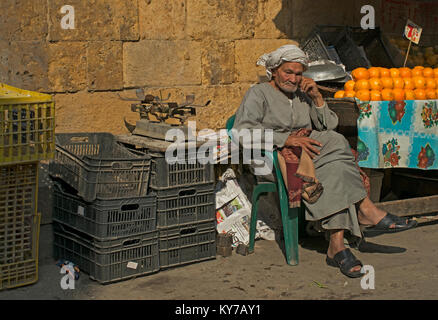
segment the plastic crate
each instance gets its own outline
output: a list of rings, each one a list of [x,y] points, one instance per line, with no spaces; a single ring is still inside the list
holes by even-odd
[[[389,68],[394,68],[402,67],[404,63],[405,57],[389,40],[385,35],[378,30],[373,36],[368,39],[368,41],[363,44],[368,58],[371,64],[372,65],[377,66],[376,65]],[[409,63],[407,62],[406,67],[414,67]]]
[[[345,32],[351,29],[347,26],[337,25],[317,25],[314,29],[313,31],[318,34],[325,45],[326,46],[331,46],[337,43],[337,41],[341,33]]]
[[[175,188],[157,191],[157,211],[158,227],[159,229],[174,226],[179,226],[185,224],[211,220],[215,218],[215,201],[214,184],[206,184],[190,187],[192,188]]]
[[[32,217],[32,225],[31,229],[32,233],[31,243],[29,247],[26,244],[25,248],[21,246],[17,246],[16,250],[22,252],[22,259],[11,263],[4,263],[0,262],[0,290],[13,288],[32,284],[38,281],[38,258],[39,236],[41,215],[37,214]],[[0,245],[6,241],[2,237],[2,227],[0,224]]]
[[[0,165],[51,159],[54,157],[55,147],[54,131],[55,129],[55,106],[50,95],[20,89],[0,83]]]
[[[355,42],[349,33],[350,32],[344,31],[340,36],[337,41],[335,45],[336,50],[342,62],[345,66],[347,71],[351,71],[359,67],[363,67],[367,68],[371,66],[366,56],[365,51],[362,52],[358,45]]]
[[[150,174],[150,157],[142,152],[127,149],[118,143],[113,135],[109,133],[75,133],[71,134],[57,134],[55,160],[50,163],[49,168],[50,175],[61,179],[74,188],[85,201],[91,202],[97,198],[104,199],[116,199],[143,196],[147,194]]]
[[[202,164],[197,161],[190,160],[190,155],[186,155],[185,159],[181,159],[181,163],[168,164],[163,154],[149,153],[152,158],[151,171],[151,180],[150,187],[157,190],[175,187],[182,187],[191,186],[196,184],[211,183],[215,181],[214,169],[214,165],[211,163]]]
[[[206,222],[164,229],[159,231],[160,266],[162,269],[216,258],[216,236],[215,221],[210,222]]]
[[[54,183],[53,206],[53,220],[66,224],[97,239],[104,239],[131,236],[156,230],[156,195],[152,194],[144,197],[123,199],[105,200],[97,199],[91,203],[87,203],[79,197],[64,190],[59,183]]]
[[[0,166],[0,264],[19,262],[25,260],[32,244],[32,232],[33,218],[37,212],[38,166],[37,162],[32,163]]]
[[[314,30],[310,34],[301,47],[302,50],[307,54],[310,61],[315,61],[323,59],[327,60],[331,60],[332,59],[326,47],[326,45],[318,33]]]
[[[79,266],[80,270],[88,274],[90,278],[101,283],[108,283],[123,280],[156,272],[160,269],[159,262],[158,239],[158,233],[157,231],[131,237],[125,237],[109,241],[98,241],[64,225],[55,222],[53,226],[54,240],[53,255],[55,259],[65,259],[71,261]]]

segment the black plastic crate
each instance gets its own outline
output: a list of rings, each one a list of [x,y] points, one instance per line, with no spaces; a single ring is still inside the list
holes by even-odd
[[[212,163],[208,163],[202,164],[193,156],[188,153],[187,152],[183,160],[182,158],[176,163],[169,164],[162,153],[149,153],[152,158],[150,184],[152,189],[157,190],[175,187],[182,187],[191,186],[197,184],[210,183],[215,181],[214,166]]]
[[[97,239],[102,239],[131,236],[156,230],[157,225],[156,202],[156,195],[152,194],[137,198],[133,198],[106,200],[97,199],[91,203],[87,203],[79,197],[65,190],[59,183],[55,183],[53,197],[53,220],[66,224]]]
[[[348,31],[351,28],[347,26],[331,25],[319,25],[315,27],[313,31],[319,35],[323,42],[326,46],[330,46],[336,44],[339,37],[341,33]]]
[[[366,52],[368,58],[371,64],[375,66],[377,65],[382,67],[391,68],[396,67],[394,68],[402,67],[404,63],[405,57],[389,40],[377,27],[375,32],[370,34],[366,41],[364,41],[363,46]],[[413,67],[408,62],[406,67]]]
[[[206,184],[190,187],[192,188],[173,188],[165,190],[161,190],[157,191],[157,212],[158,228],[165,228],[173,226],[177,226],[185,224],[211,220],[215,218],[215,201],[214,184]]]
[[[158,232],[153,232],[131,237],[125,237],[109,241],[97,241],[64,225],[54,222],[53,227],[54,240],[53,255],[55,259],[66,259],[78,265],[80,270],[88,274],[93,279],[101,283],[108,283],[123,280],[156,272],[160,270],[159,261]]]
[[[75,133],[71,134],[56,134],[56,145],[55,160],[51,162],[49,167],[50,175],[63,180],[76,190],[85,201],[90,202],[97,198],[104,199],[111,199],[137,197],[147,194],[150,174],[150,157],[142,152],[127,149],[117,142],[111,133]]]
[[[160,263],[160,268],[166,268],[212,259],[216,258],[216,236],[215,221],[209,221],[211,222],[206,222],[164,229],[159,231],[159,241]]]
[[[363,55],[360,48],[355,42],[349,33],[350,32],[344,31],[340,36],[337,41],[335,45],[336,50],[342,62],[345,66],[347,71],[351,71],[359,67],[363,67],[367,68],[371,66],[365,55],[367,55],[363,51]]]

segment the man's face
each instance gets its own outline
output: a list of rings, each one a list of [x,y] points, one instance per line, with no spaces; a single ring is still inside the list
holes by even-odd
[[[285,92],[291,93],[296,91],[300,84],[302,79],[302,75],[304,68],[302,64],[295,62],[285,62],[273,72],[273,79],[276,86],[280,89]]]

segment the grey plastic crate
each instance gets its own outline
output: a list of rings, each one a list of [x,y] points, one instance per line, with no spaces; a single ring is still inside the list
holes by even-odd
[[[175,187],[180,187],[191,186],[197,184],[210,183],[215,181],[214,166],[212,163],[201,164],[195,157],[191,158],[191,155],[187,153],[184,159],[182,159],[177,163],[169,164],[165,159],[164,154],[156,153],[149,153],[152,158],[150,184],[151,188],[157,190]]]
[[[143,197],[122,199],[104,200],[97,199],[91,203],[87,203],[79,197],[64,190],[61,184],[55,182],[53,197],[53,220],[66,224],[97,239],[104,239],[131,236],[156,230],[157,223],[156,208],[156,195],[152,194]]]
[[[312,31],[311,33],[305,41],[301,48],[308,56],[310,61],[315,61],[323,59],[330,60],[331,58],[329,53],[324,42],[316,31]]]
[[[106,199],[137,197],[147,194],[150,174],[150,157],[142,152],[127,149],[118,143],[113,135],[108,133],[75,133],[71,134],[57,134],[55,158],[49,165],[50,176],[61,179],[74,188],[85,201],[90,202],[97,198]]]
[[[65,259],[71,261],[79,266],[80,270],[88,274],[92,279],[104,284],[153,273],[160,270],[159,259],[158,232],[147,233],[133,237],[126,237],[115,240],[99,242],[89,238],[85,235],[63,225],[55,222],[53,225],[54,240],[53,255],[55,259]]]
[[[215,221],[206,222],[164,229],[159,231],[159,241],[160,265],[161,269],[212,259],[216,258],[216,236]]]
[[[165,228],[173,226],[179,226],[185,224],[211,220],[215,218],[215,201],[214,184],[206,184],[190,187],[192,188],[175,188],[157,191],[157,212],[158,228]]]

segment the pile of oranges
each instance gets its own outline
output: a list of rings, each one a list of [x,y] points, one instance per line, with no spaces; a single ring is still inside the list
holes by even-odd
[[[363,68],[357,68],[352,71],[353,80],[347,81],[344,86],[344,90],[336,91],[334,98],[355,97],[363,101],[417,100],[438,99],[438,68],[433,69],[429,67],[417,66],[413,69],[405,67],[399,68],[383,68],[379,67]]]

